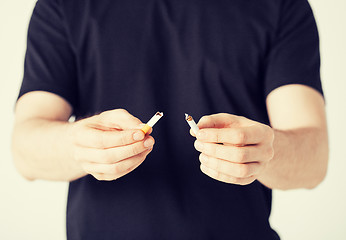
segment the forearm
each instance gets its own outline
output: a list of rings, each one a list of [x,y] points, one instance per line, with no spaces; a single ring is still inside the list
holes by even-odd
[[[328,142],[326,130],[318,128],[300,128],[300,129],[280,131],[282,130],[275,130],[274,149],[274,156],[258,179],[261,182],[269,188],[287,190],[287,189],[302,188],[314,188],[323,180],[326,174],[328,158]]]
[[[20,123],[16,123],[14,127],[12,148],[15,164],[21,174],[28,179],[32,180],[37,179],[55,180],[66,181],[71,181],[80,178],[86,174],[73,158],[73,148],[72,123],[35,118],[33,119],[26,120]]]

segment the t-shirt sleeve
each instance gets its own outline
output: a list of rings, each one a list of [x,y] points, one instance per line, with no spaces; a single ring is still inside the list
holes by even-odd
[[[269,54],[265,79],[265,97],[273,90],[281,86],[289,84],[301,84],[311,87],[319,92],[323,95],[320,76],[320,63],[319,40],[318,31],[312,10],[307,0],[283,0],[283,4],[281,10],[281,14],[276,36]]]
[[[63,17],[59,4],[56,0],[38,0],[34,9],[29,25],[27,43],[27,49],[25,58],[23,82],[19,94],[19,98],[26,93],[33,91],[45,91],[57,94],[69,102],[75,110],[77,103],[77,78],[75,56],[72,48],[68,40],[66,28],[64,24]]]

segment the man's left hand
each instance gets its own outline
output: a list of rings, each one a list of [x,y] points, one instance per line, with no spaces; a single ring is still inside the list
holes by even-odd
[[[202,172],[214,179],[224,182],[241,185],[246,185],[251,183],[256,180],[274,155],[273,140],[274,142],[274,130],[270,127],[261,123],[239,116],[223,113],[212,115],[202,117],[198,123],[200,129],[197,133],[197,139],[195,142],[195,149],[201,153],[199,158],[201,163],[200,167]]]

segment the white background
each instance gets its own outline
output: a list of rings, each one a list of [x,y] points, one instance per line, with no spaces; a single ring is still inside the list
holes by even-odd
[[[320,186],[313,190],[274,191],[273,198],[273,209],[271,219],[271,224],[278,232],[283,240],[304,240],[308,239],[321,240],[330,239],[334,240],[346,239],[346,182],[345,178],[346,164],[346,149],[344,137],[346,133],[345,121],[346,115],[346,0],[310,0],[319,26],[321,42],[323,87],[326,96],[330,143],[330,161],[328,173],[325,180]],[[0,0],[0,106],[1,112],[0,123],[0,239],[9,240],[15,239],[56,240],[65,239],[65,209],[67,193],[67,184],[60,182],[37,181],[29,182],[23,179],[16,171],[12,163],[10,147],[11,130],[13,126],[13,109],[23,73],[23,64],[26,42],[27,27],[35,2],[34,0]]]

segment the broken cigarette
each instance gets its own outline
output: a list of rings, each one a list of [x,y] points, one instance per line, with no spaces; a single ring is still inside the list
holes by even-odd
[[[192,117],[192,116],[189,115],[185,113],[185,119],[194,133],[196,135],[199,129],[197,125]]]
[[[163,117],[163,112],[157,112],[144,126],[141,130],[145,135],[157,122],[158,122],[161,117]]]

